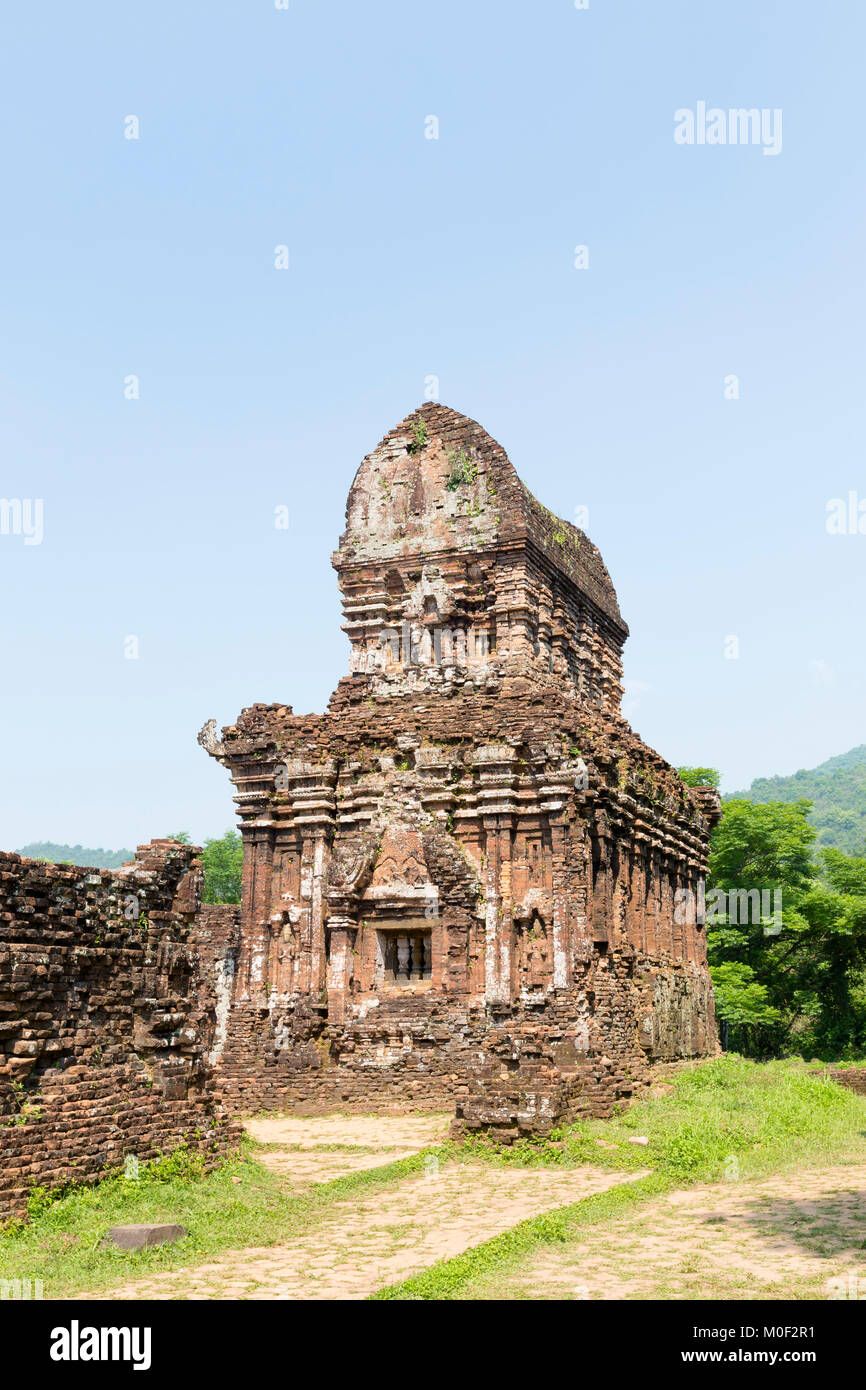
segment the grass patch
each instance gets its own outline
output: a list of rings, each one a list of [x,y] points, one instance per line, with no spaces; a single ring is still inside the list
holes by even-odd
[[[519,1224],[516,1228],[372,1296],[377,1299],[451,1299],[464,1297],[476,1281],[513,1269],[535,1250],[568,1242],[584,1227],[614,1220],[647,1199],[696,1181],[741,1180],[795,1167],[821,1166],[866,1160],[866,1099],[792,1061],[759,1063],[728,1054],[681,1071],[666,1094],[643,1099],[608,1121],[585,1121],[556,1130],[545,1140],[522,1140],[505,1149],[484,1138],[467,1141],[459,1150],[462,1156],[495,1164],[525,1166],[602,1166],[626,1173],[651,1166],[651,1175]],[[646,1146],[627,1142],[639,1136],[648,1138]]]
[[[742,1177],[757,1176],[788,1167],[866,1158],[866,1099],[794,1061],[757,1062],[729,1054],[697,1064],[679,1073],[667,1094],[645,1098],[608,1120],[588,1120],[553,1131],[547,1140],[522,1140],[505,1149],[482,1137],[464,1144],[463,1153],[492,1162],[525,1166],[571,1166],[589,1163],[626,1172],[650,1166],[682,1182],[697,1179],[713,1181],[732,1176],[733,1166]],[[628,1142],[639,1136],[649,1139],[647,1146]]]
[[[0,1278],[43,1279],[45,1296],[56,1300],[84,1290],[98,1292],[125,1281],[195,1264],[225,1250],[272,1246],[316,1226],[334,1202],[377,1188],[392,1186],[423,1169],[430,1154],[446,1162],[448,1154],[432,1147],[412,1156],[323,1183],[299,1193],[287,1191],[285,1182],[255,1161],[253,1146],[245,1141],[238,1156],[227,1159],[206,1175],[196,1156],[180,1151],[141,1166],[138,1181],[114,1175],[93,1186],[73,1187],[57,1198],[38,1189],[30,1200],[30,1222],[9,1221],[0,1237]],[[177,1222],[187,1227],[190,1235],[175,1244],[128,1252],[100,1246],[109,1226],[153,1222]]]

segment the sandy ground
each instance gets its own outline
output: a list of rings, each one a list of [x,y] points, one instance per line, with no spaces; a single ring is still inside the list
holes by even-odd
[[[313,1148],[323,1145],[367,1146],[376,1149],[391,1147],[408,1147],[413,1151],[445,1141],[451,1117],[446,1114],[399,1116],[367,1116],[335,1114],[319,1117],[283,1117],[271,1116],[246,1120],[244,1128],[258,1142],[297,1145],[304,1148]]]
[[[416,1116],[359,1116],[332,1115],[321,1117],[271,1117],[247,1120],[245,1127],[252,1138],[268,1146],[255,1155],[262,1164],[289,1181],[293,1189],[328,1182],[354,1172],[384,1165],[409,1156],[428,1146],[435,1146],[447,1138],[450,1119],[448,1115]]]
[[[866,1165],[785,1174],[761,1181],[699,1186],[669,1194],[603,1226],[588,1229],[567,1246],[539,1250],[513,1272],[466,1289],[466,1297],[522,1299],[676,1299],[866,1299]]]

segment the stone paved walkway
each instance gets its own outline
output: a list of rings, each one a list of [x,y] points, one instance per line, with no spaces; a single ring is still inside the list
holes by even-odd
[[[524,1219],[606,1189],[627,1179],[621,1174],[586,1168],[576,1170],[501,1168],[482,1163],[431,1165],[429,1171],[409,1176],[395,1186],[334,1202],[313,1230],[278,1246],[230,1251],[195,1267],[165,1272],[104,1291],[101,1297],[115,1299],[357,1299],[503,1232]],[[448,1117],[341,1117],[254,1120],[246,1126],[256,1140],[275,1147],[260,1150],[258,1157],[298,1189],[365,1167],[381,1165],[443,1139]]]

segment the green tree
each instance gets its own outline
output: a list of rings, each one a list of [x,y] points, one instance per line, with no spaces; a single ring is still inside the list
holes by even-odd
[[[721,1024],[723,1045],[727,1046],[732,1031],[738,1036],[748,1039],[756,1029],[776,1026],[781,1020],[781,1013],[769,1001],[768,987],[758,982],[753,969],[743,962],[727,961],[714,966],[712,970],[716,1009]]]
[[[726,889],[783,888],[801,890],[811,882],[813,875],[812,848],[816,833],[807,821],[811,803],[804,800],[789,804],[779,803],[756,804],[743,800],[724,803],[722,819],[712,837],[709,871],[712,886]]]
[[[838,892],[855,896],[866,896],[866,857],[853,856],[834,848],[824,848],[819,855],[820,871],[823,879]]]
[[[241,890],[243,855],[241,835],[230,828],[222,837],[206,839],[202,855],[205,874],[203,901],[207,903],[239,903],[241,899]]]
[[[720,773],[716,769],[704,767],[678,767],[677,771],[682,781],[691,787],[710,787],[718,789],[720,780]]]
[[[237,903],[241,902],[241,887],[243,856],[242,839],[238,832],[228,829],[222,837],[205,839],[202,854],[204,873],[203,902],[208,904]],[[166,837],[184,844],[191,843],[189,834],[185,831]]]
[[[735,801],[724,803],[722,820],[713,835],[709,864],[708,909],[714,908],[713,890],[722,889],[728,909],[721,922],[710,923],[708,942],[710,965],[717,996],[717,1010],[728,1044],[755,1056],[793,1048],[833,1055],[866,1047],[866,992],[863,987],[866,964],[866,861],[830,849],[813,858],[814,831],[807,820],[812,805],[803,799],[793,803]],[[757,913],[744,923],[739,901],[730,896],[763,890],[781,894],[781,922]]]

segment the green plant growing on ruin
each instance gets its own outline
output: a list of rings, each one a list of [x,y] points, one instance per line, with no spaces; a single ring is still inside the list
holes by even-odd
[[[448,453],[447,458],[449,469],[445,485],[447,490],[456,491],[460,486],[474,483],[478,474],[478,465],[464,449],[458,449]]]
[[[46,1186],[37,1185],[30,1189],[27,1201],[27,1215],[32,1220],[37,1219],[47,1211],[60,1196],[64,1195],[72,1184],[68,1184],[52,1192]]]
[[[25,1084],[22,1080],[13,1080],[11,1084],[12,1088],[12,1101],[14,1112],[11,1118],[6,1122],[8,1126],[23,1126],[30,1122],[39,1120],[42,1116],[42,1110],[28,1096]]]
[[[413,455],[420,453],[428,442],[428,435],[426,424],[422,421],[416,421],[412,428],[412,440],[408,446],[408,452]]]

